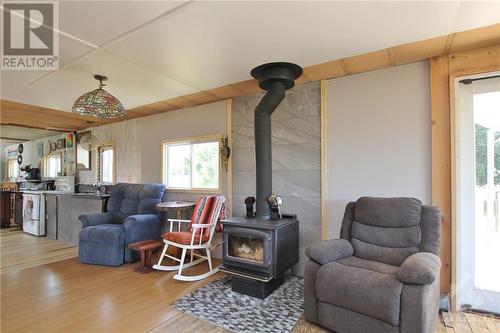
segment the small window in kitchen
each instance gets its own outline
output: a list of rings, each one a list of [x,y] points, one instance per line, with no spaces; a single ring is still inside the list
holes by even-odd
[[[10,179],[15,179],[19,177],[19,172],[20,170],[19,165],[16,158],[12,158],[7,160],[7,178]]]
[[[101,145],[97,150],[98,152],[98,168],[97,166],[98,177],[97,178],[99,183],[104,184],[114,184],[114,163],[115,165],[114,156],[114,144]]]
[[[211,137],[198,138],[167,142],[163,142],[163,182],[169,189],[176,190],[198,192],[220,192],[220,136],[209,136]]]
[[[55,154],[50,154],[44,157],[44,168],[43,172],[44,178],[55,178],[61,175],[61,154],[59,153],[53,153]]]

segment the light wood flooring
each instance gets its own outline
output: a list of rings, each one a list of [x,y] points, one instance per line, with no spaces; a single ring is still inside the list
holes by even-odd
[[[171,306],[174,301],[185,294],[221,276],[219,273],[203,281],[190,283],[172,280],[173,273],[156,271],[142,276],[133,270],[138,264],[123,265],[117,268],[80,264],[76,258],[77,252],[75,247],[69,247],[55,241],[48,240],[44,237],[35,237],[18,231],[3,229],[0,233],[1,322],[0,331],[4,333],[13,332],[111,332],[220,332],[226,331],[206,321],[196,319],[177,310]],[[447,328],[441,319],[436,332],[456,333],[461,332],[500,332],[500,321],[473,315],[455,314],[446,316]],[[301,319],[293,332],[313,333],[326,331]],[[206,269],[205,265],[199,265],[190,269],[193,274]]]
[[[44,237],[38,237],[24,233],[17,227],[10,227],[12,228],[0,229],[0,249],[1,253],[0,260],[0,274],[59,261],[76,257],[77,255],[77,247],[68,245],[61,242],[52,241]]]

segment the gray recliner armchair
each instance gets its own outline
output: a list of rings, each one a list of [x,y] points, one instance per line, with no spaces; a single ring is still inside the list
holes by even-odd
[[[417,199],[409,198],[376,198],[364,197],[355,202],[349,203],[346,208],[341,229],[341,239],[323,241],[306,249],[309,260],[306,265],[304,277],[304,302],[306,319],[338,332],[424,332],[433,333],[438,317],[440,291],[439,284],[440,213],[438,208],[424,205]]]

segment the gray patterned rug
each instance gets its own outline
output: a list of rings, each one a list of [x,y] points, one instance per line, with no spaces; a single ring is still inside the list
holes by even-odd
[[[256,332],[273,333],[290,332],[293,328],[303,312],[303,279],[289,275],[282,285],[263,301],[259,299],[237,293],[231,291],[231,277],[222,278],[204,286],[179,299],[174,305],[178,309],[197,318],[209,321],[222,328],[235,332]]]

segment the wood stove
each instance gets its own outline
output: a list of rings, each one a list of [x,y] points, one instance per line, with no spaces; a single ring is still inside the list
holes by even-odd
[[[285,272],[293,267],[298,261],[299,229],[298,221],[295,215],[283,215],[283,219],[275,220],[259,217],[251,219],[240,217],[227,219],[222,222],[224,228],[223,235],[224,240],[223,253],[223,263],[218,269],[232,275],[232,289],[237,292],[264,299],[275,289],[283,283]]]
[[[256,218],[245,218],[239,217],[227,219],[222,222],[224,229],[223,264],[218,268],[222,271],[232,274],[232,289],[237,292],[264,299],[283,282],[285,272],[298,262],[299,230],[297,215],[280,215],[279,208],[280,200],[270,200],[277,202],[277,207],[270,207],[268,199],[280,198],[272,193],[272,178],[271,115],[285,97],[285,91],[293,87],[295,81],[302,73],[302,68],[295,64],[283,62],[276,62],[261,65],[251,70],[251,75],[259,81],[259,86],[267,92],[256,107],[255,111],[254,124],[256,175],[256,200],[245,200],[246,205],[256,202]],[[247,207],[247,215],[253,216],[252,207]]]

